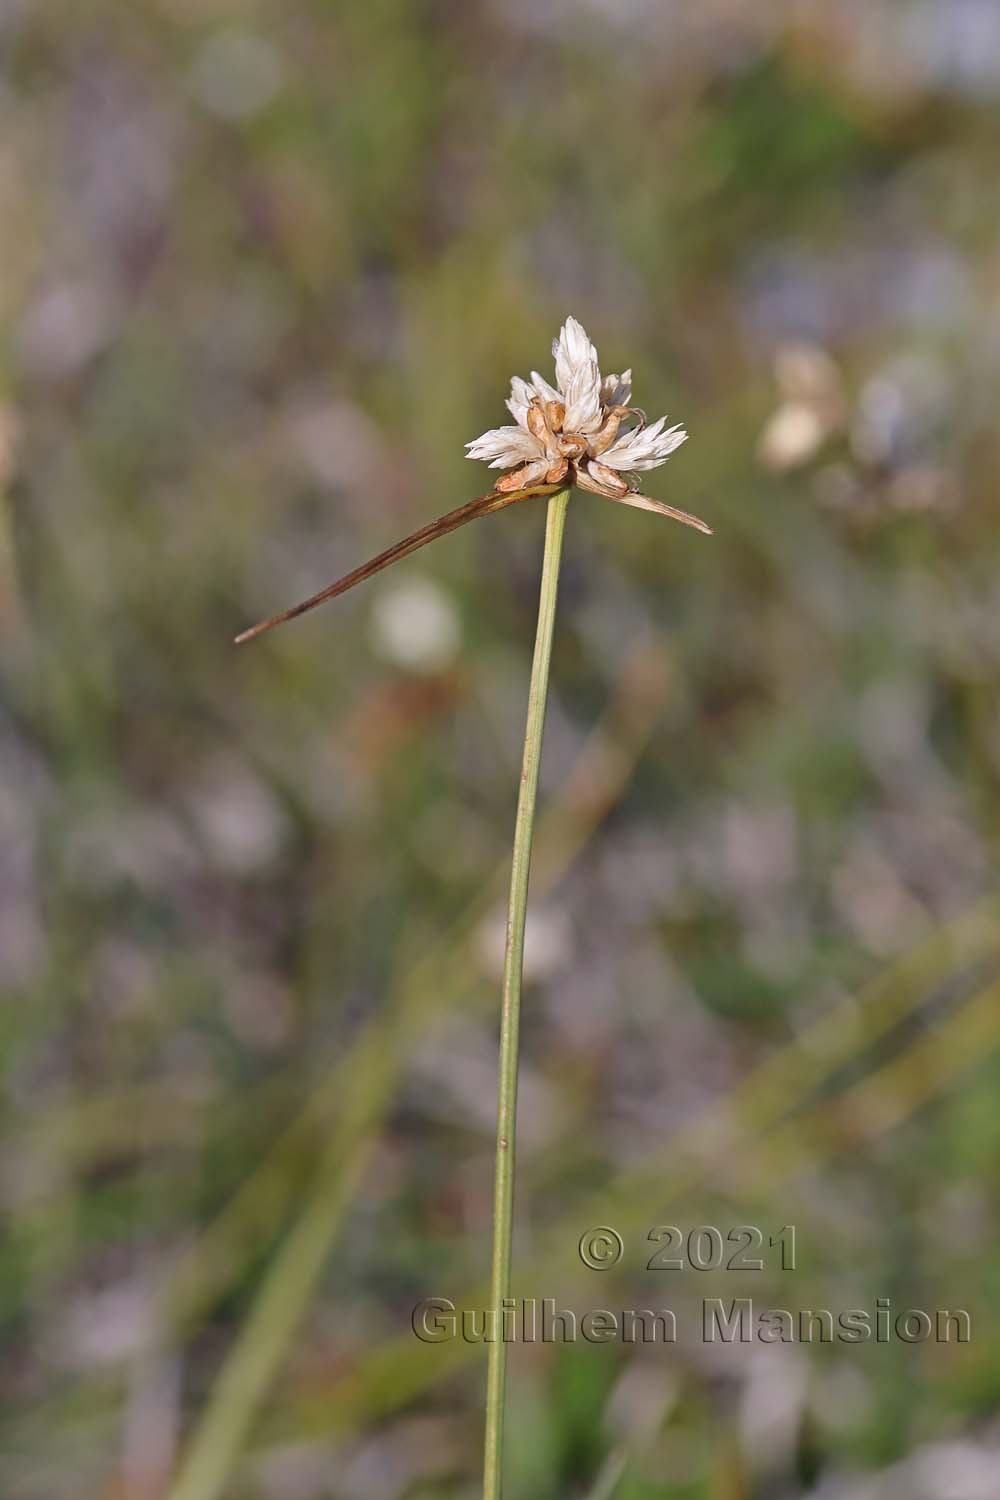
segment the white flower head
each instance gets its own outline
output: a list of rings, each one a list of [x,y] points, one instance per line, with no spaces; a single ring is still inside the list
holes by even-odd
[[[497,493],[511,492],[539,484],[573,484],[615,500],[666,513],[708,532],[708,526],[691,516],[637,496],[637,483],[630,477],[661,465],[688,436],[679,423],[667,428],[665,417],[649,425],[643,412],[631,404],[632,387],[631,370],[602,378],[596,349],[580,323],[570,316],[552,346],[557,384],[553,387],[536,371],[530,381],[514,376],[507,405],[515,424],[490,430],[467,445],[467,457],[488,462],[491,468],[510,471],[496,484]]]

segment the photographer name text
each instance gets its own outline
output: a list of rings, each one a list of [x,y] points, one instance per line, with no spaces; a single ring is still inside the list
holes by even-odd
[[[869,1307],[795,1309],[757,1306],[752,1298],[710,1298],[686,1310],[684,1316],[698,1321],[691,1331],[705,1343],[754,1344],[970,1343],[972,1335],[971,1318],[967,1309],[896,1308],[888,1297],[877,1297]],[[558,1305],[553,1297],[504,1298],[499,1317],[493,1309],[460,1309],[447,1297],[431,1297],[416,1304],[411,1317],[412,1332],[424,1343],[552,1343],[609,1343],[674,1344],[680,1335],[678,1314],[671,1308],[591,1309],[580,1313]]]

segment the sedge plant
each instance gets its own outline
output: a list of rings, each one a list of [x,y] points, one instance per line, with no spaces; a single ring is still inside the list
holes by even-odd
[[[698,518],[640,493],[637,476],[664,463],[688,435],[679,424],[667,428],[665,417],[649,424],[643,411],[632,404],[632,371],[601,377],[596,349],[579,322],[570,316],[553,343],[555,385],[534,371],[529,382],[514,376],[507,405],[514,422],[488,431],[467,445],[468,456],[505,472],[492,491],[445,514],[307,599],[243,631],[235,640],[242,644],[344,592],[424,546],[471,521],[526,500],[547,498],[547,514],[539,602],[513,844],[502,987],[490,1294],[492,1337],[488,1344],[483,1500],[501,1500],[507,1349],[501,1334],[503,1301],[510,1295],[519,1045],[524,943],[533,834],[564,530],[571,492],[577,488],[673,519],[708,534],[711,529]]]

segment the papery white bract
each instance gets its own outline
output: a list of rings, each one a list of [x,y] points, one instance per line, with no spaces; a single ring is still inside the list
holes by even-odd
[[[514,376],[507,405],[515,424],[493,429],[467,445],[467,457],[488,462],[492,468],[513,470],[497,483],[497,491],[512,491],[535,484],[568,482],[618,501],[635,493],[637,486],[623,477],[660,466],[688,436],[679,423],[667,429],[665,416],[649,426],[642,411],[632,406],[632,370],[602,378],[596,349],[580,323],[570,316],[552,345],[557,383],[554,388],[536,371],[530,381]],[[681,512],[668,512],[706,531],[705,524]]]
[[[473,444],[466,445],[476,450],[467,456],[488,461],[491,468],[504,469],[526,460],[538,457],[540,450],[538,440],[524,427],[507,425],[487,432]]]
[[[625,471],[642,471],[661,466],[675,449],[687,439],[687,433],[679,424],[663,431],[667,419],[663,417],[649,427],[639,427],[631,430],[617,440],[602,456],[603,464],[612,468]]]

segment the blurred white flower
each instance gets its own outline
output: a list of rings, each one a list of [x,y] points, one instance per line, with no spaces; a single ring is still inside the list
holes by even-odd
[[[537,982],[551,977],[565,968],[573,953],[572,932],[566,914],[551,908],[530,913],[526,924],[524,958],[524,978],[530,982]],[[480,925],[477,943],[479,957],[484,970],[497,980],[503,975],[506,932],[506,916],[501,910],[494,910]]]
[[[281,87],[284,71],[280,56],[270,42],[256,32],[241,28],[229,28],[213,34],[202,45],[191,68],[191,80],[194,91],[205,106],[223,119],[238,121],[252,117],[268,105]]]
[[[780,403],[766,424],[758,443],[758,457],[764,466],[777,471],[795,468],[809,461],[832,434],[842,426],[845,414],[839,369],[830,355],[817,345],[799,342],[782,345],[775,355],[774,368]]]
[[[447,594],[431,579],[414,577],[382,591],[376,601],[372,621],[373,644],[383,658],[406,669],[431,673],[443,670],[453,662],[461,647],[461,624],[455,605]]]
[[[783,470],[799,466],[812,458],[825,440],[827,429],[819,412],[815,407],[802,403],[790,403],[780,406],[769,420],[761,436],[758,452],[762,463],[775,470]]]
[[[710,529],[696,518],[638,495],[626,476],[661,466],[688,435],[678,423],[668,429],[665,416],[648,426],[644,412],[631,405],[631,370],[602,378],[596,349],[579,322],[570,316],[552,346],[556,378],[555,387],[535,370],[529,382],[514,376],[507,405],[515,423],[488,431],[467,445],[467,457],[488,462],[492,468],[512,470],[496,486],[498,492],[510,492],[538,484],[573,484],[611,499],[664,513],[706,532]]]

